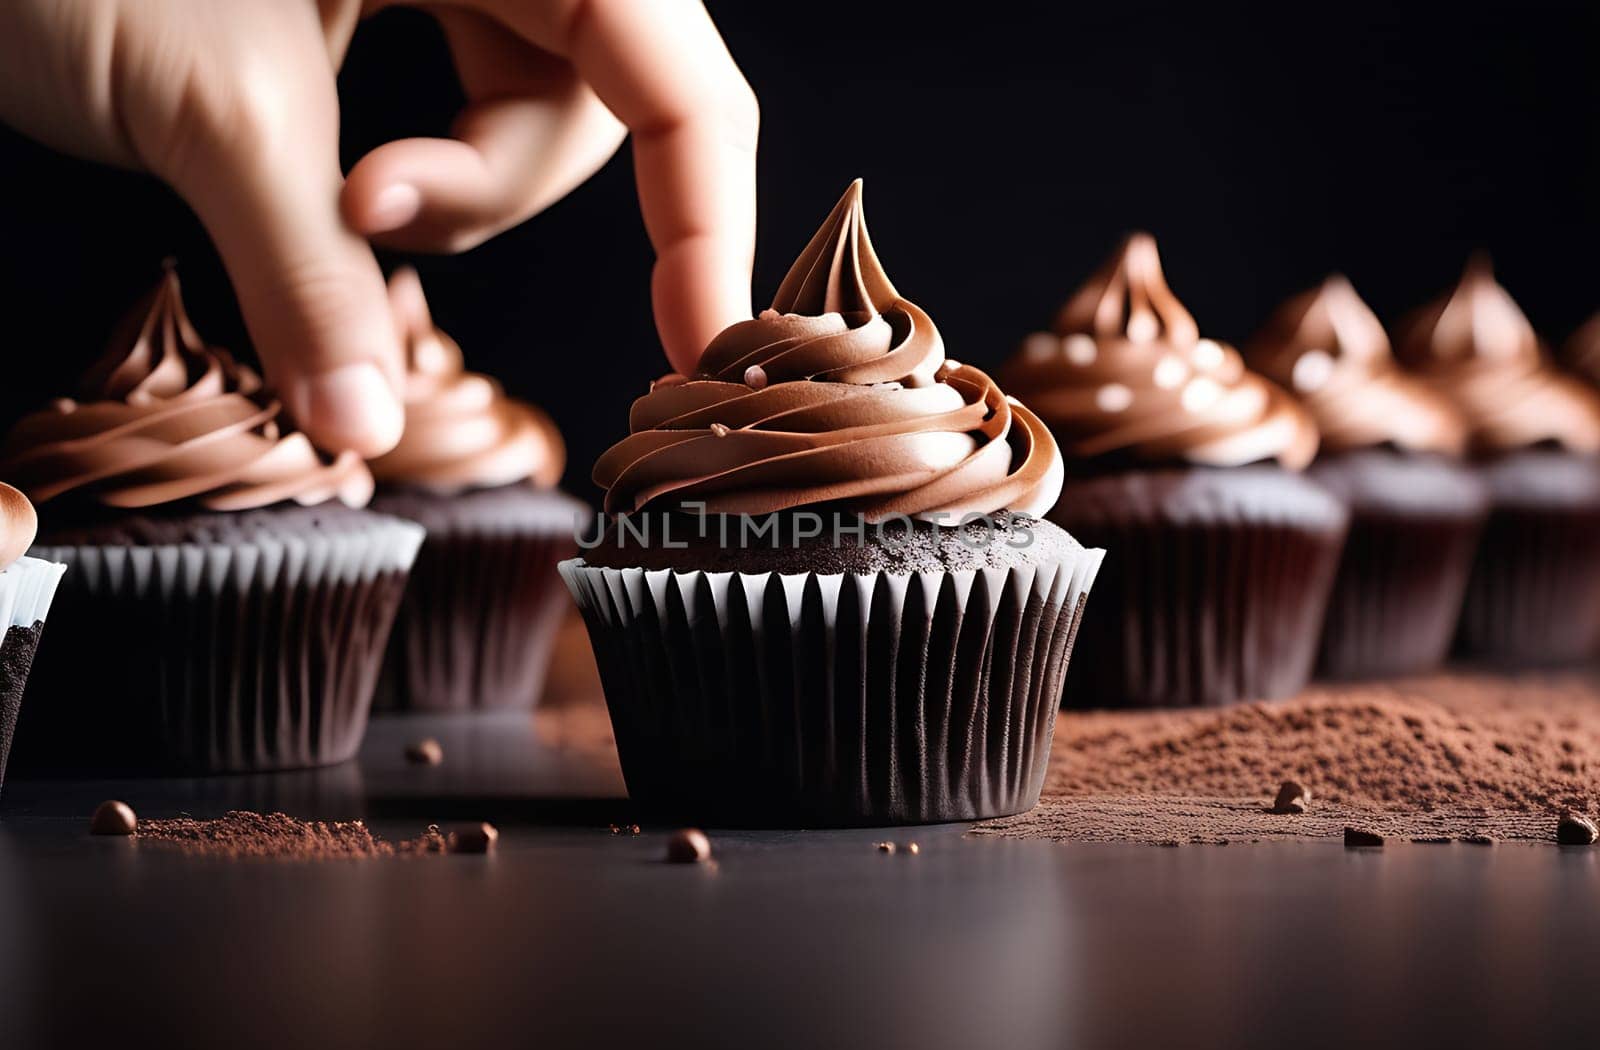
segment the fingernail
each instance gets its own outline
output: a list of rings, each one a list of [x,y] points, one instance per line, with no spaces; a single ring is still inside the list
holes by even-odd
[[[422,199],[419,190],[414,186],[404,183],[395,183],[378,192],[368,213],[369,228],[367,232],[378,233],[390,231],[403,227],[415,219],[421,210]]]
[[[369,362],[357,362],[299,380],[297,396],[292,402],[300,425],[321,437],[324,445],[338,445],[333,450],[353,449],[367,458],[388,451],[398,440],[404,427],[404,411],[396,394],[377,366]]]

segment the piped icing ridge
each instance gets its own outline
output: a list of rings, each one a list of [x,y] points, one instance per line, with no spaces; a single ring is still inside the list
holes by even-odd
[[[396,271],[389,283],[390,303],[406,347],[405,429],[398,446],[369,464],[379,482],[411,484],[443,492],[500,486],[528,480],[542,488],[557,484],[565,464],[565,446],[550,417],[531,405],[509,398],[493,378],[465,371],[460,345],[434,325],[417,273],[408,267]]]
[[[23,493],[8,484],[0,483],[0,571],[5,570],[24,554],[32,544],[37,531],[37,517],[33,506]]]
[[[1339,451],[1386,445],[1409,451],[1459,455],[1464,451],[1468,427],[1448,399],[1398,368],[1382,324],[1344,276],[1333,275],[1319,286],[1287,300],[1272,316],[1246,347],[1247,363],[1300,397],[1315,418],[1324,450]]]
[[[926,313],[895,290],[874,252],[863,216],[860,180],[852,184],[783,280],[771,308],[722,332],[705,349],[694,377],[668,375],[632,405],[629,436],[599,458],[593,476],[605,490],[608,512],[704,505],[708,513],[760,514],[825,504],[877,521],[896,515],[942,520],[1006,510],[1040,516],[1054,504],[1063,478],[1059,451],[1043,424],[980,370],[945,358],[941,336]]]
[[[1311,461],[1318,446],[1317,429],[1308,413],[1280,387],[1246,368],[1237,350],[1221,342],[1201,337],[1194,319],[1167,286],[1154,238],[1135,232],[1058,313],[1051,331],[1030,335],[1000,375],[1005,386],[1033,406],[1052,429],[1068,460],[1125,460],[1148,464],[1171,463],[1234,466],[1273,460],[1298,471]]]
[[[1496,279],[1486,258],[1479,256],[1470,260],[1456,289],[1412,314],[1399,326],[1395,353],[1403,365],[1454,403],[1467,421],[1471,448],[1487,454],[1549,443],[1582,453],[1600,452],[1600,396],[1554,366],[1525,315]]]
[[[67,497],[118,508],[135,509],[189,502],[212,510],[245,510],[290,500],[308,506],[335,499],[354,507],[365,506],[373,490],[372,476],[356,452],[326,458],[289,422],[280,402],[265,391],[256,372],[201,339],[186,314],[176,273],[171,269],[120,325],[105,355],[86,373],[76,399],[63,399],[20,420],[0,446],[0,471],[39,505]]]

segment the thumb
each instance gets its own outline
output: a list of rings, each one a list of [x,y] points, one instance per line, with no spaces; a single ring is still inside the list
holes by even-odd
[[[402,351],[381,271],[367,243],[344,226],[338,207],[342,181],[337,155],[337,99],[330,73],[325,84],[268,84],[267,91],[281,90],[262,104],[249,105],[216,135],[197,135],[192,151],[167,178],[193,207],[215,243],[227,269],[269,383],[278,390],[295,421],[315,443],[331,451],[353,450],[369,458],[390,450],[399,440],[405,418],[398,392],[404,383]]]

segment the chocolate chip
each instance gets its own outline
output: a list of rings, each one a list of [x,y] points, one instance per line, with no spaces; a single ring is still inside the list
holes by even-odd
[[[1343,839],[1345,847],[1382,847],[1385,842],[1384,836],[1373,831],[1347,826],[1344,830]]]
[[[1300,814],[1305,812],[1309,805],[1311,797],[1310,790],[1295,780],[1285,780],[1280,784],[1271,812],[1279,814]]]
[[[882,841],[875,844],[879,852],[891,854],[895,853],[897,849],[896,843],[890,841]]]
[[[1569,813],[1562,817],[1557,826],[1556,837],[1558,843],[1566,845],[1592,845],[1600,836],[1600,830],[1593,821],[1581,814]]]
[[[750,365],[744,373],[744,384],[755,390],[764,389],[768,384],[768,378],[764,369],[759,365]]]
[[[696,828],[685,828],[672,833],[667,842],[666,860],[671,863],[696,863],[708,860],[712,853],[711,843],[705,833]]]
[[[467,854],[483,854],[491,852],[495,849],[499,835],[498,830],[491,824],[484,822],[454,830],[449,837],[449,852]]]
[[[124,802],[116,800],[108,800],[101,803],[92,814],[89,831],[93,835],[109,835],[126,836],[134,834],[137,828],[137,818],[132,808]]]
[[[407,762],[416,765],[424,765],[435,766],[442,763],[444,755],[442,747],[436,739],[426,738],[407,745],[405,755]]]
[[[920,847],[918,843],[914,842],[910,842],[904,846],[906,852],[913,855],[916,855],[920,853]]]

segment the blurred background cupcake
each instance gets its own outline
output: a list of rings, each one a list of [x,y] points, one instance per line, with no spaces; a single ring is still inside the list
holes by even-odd
[[[1397,367],[1383,325],[1341,275],[1284,303],[1246,347],[1249,364],[1298,395],[1316,420],[1322,442],[1307,475],[1345,500],[1352,519],[1324,623],[1316,671],[1327,678],[1360,678],[1420,672],[1440,665],[1449,649],[1488,502],[1484,486],[1462,461],[1468,427],[1449,401]]]
[[[407,348],[406,426],[399,446],[370,464],[379,486],[372,508],[422,524],[428,532],[413,571],[390,644],[379,691],[379,707],[410,711],[530,708],[539,697],[561,618],[571,604],[557,570],[558,563],[576,550],[575,531],[589,509],[556,489],[565,463],[564,445],[552,421],[539,409],[508,397],[493,379],[465,371],[460,346],[434,325],[416,271],[404,267],[390,278],[390,299]]]
[[[1401,363],[1457,405],[1470,429],[1469,441],[1492,504],[1469,583],[1457,636],[1457,648],[1463,657],[1508,665],[1546,665],[1580,661],[1592,653],[1600,632],[1600,395],[1554,366],[1525,315],[1495,279],[1486,258],[1472,259],[1456,289],[1403,320],[1394,343]]]
[[[170,271],[133,312],[81,383],[77,395],[21,419],[0,445],[0,474],[14,481],[38,506],[42,521],[33,554],[69,565],[52,618],[52,643],[41,647],[17,735],[16,763],[33,772],[189,771],[234,772],[312,766],[350,758],[362,739],[382,653],[422,532],[418,525],[362,510],[374,487],[367,466],[353,453],[325,457],[292,427],[253,371],[202,341],[186,316],[176,275]]]
[[[629,435],[601,457],[594,470],[610,510],[659,531],[643,542],[616,528],[562,569],[590,629],[629,794],[640,807],[707,822],[825,826],[966,820],[1023,811],[1039,798],[1073,637],[1101,556],[1037,517],[1054,502],[1061,479],[1060,455],[1043,424],[978,369],[949,360],[932,319],[891,285],[867,237],[859,182],[852,185],[790,270],[768,311],[724,330],[703,352],[696,375],[659,380],[632,408]]]
[[[0,633],[0,723],[0,786],[3,781],[25,687],[43,630],[44,622],[65,565],[22,556],[34,540],[37,527],[36,512],[25,496],[12,486],[0,482]]]
[[[1049,519],[1107,554],[1094,605],[1085,616],[1067,694],[1072,706],[1188,706],[1287,696],[1302,687],[1310,674],[1327,595],[1346,530],[1347,514],[1339,500],[1300,474],[1317,452],[1317,430],[1309,414],[1284,391],[1246,368],[1235,349],[1199,335],[1195,321],[1167,287],[1154,238],[1135,233],[1059,312],[1052,331],[1031,335],[999,375],[1003,386],[1036,410],[1054,432],[1066,459],[1067,481]]]

